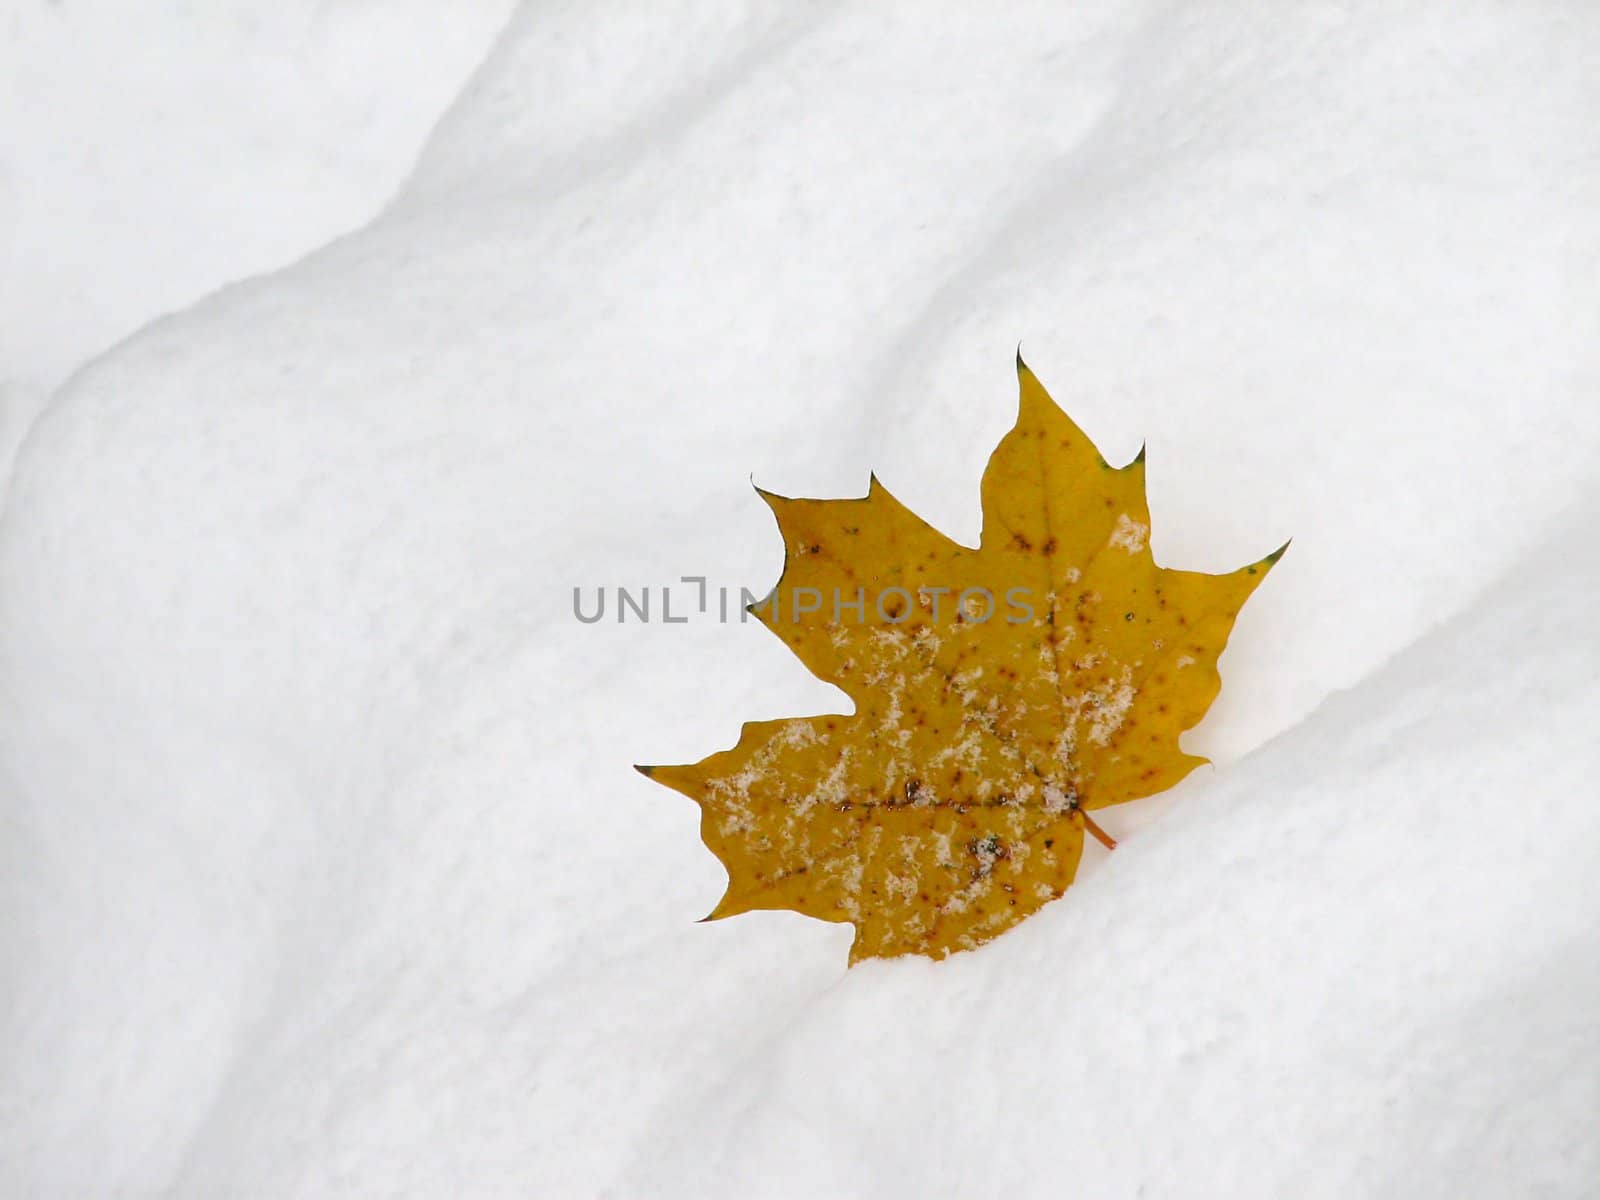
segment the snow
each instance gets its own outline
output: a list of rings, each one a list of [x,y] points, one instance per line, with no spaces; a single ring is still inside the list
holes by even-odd
[[[5,54],[58,68],[7,72],[3,348],[13,395],[48,396],[15,453],[0,531],[0,1193],[47,1196],[1585,1196],[1600,1176],[1600,886],[1593,875],[1600,698],[1600,130],[1600,16],[1585,5],[1106,3],[991,7],[620,5],[437,6],[226,6],[209,26],[184,7],[131,31],[108,4],[18,10]],[[841,702],[756,623],[576,621],[572,587],[768,587],[783,547],[749,478],[782,494],[859,495],[869,471],[952,537],[975,542],[981,465],[1014,415],[1015,345],[1113,463],[1150,441],[1151,546],[1164,564],[1223,571],[1295,541],[1238,622],[1217,707],[1185,745],[1216,760],[1167,796],[1104,814],[1116,853],[1093,847],[1069,896],[976,953],[844,967],[849,928],[774,912],[697,925],[723,886],[692,805],[633,773],[632,762],[684,762],[733,743],[741,721],[824,712]],[[246,193],[285,178],[316,192],[298,218]]]
[[[116,0],[37,0],[0,15],[0,373],[0,435],[6,456],[40,404],[71,369],[160,314],[186,306],[226,282],[276,268],[369,220],[402,181],[429,130],[483,56],[510,12],[512,0],[478,0],[450,5],[449,14],[422,0],[251,3],[247,0],[144,6],[135,18]]]

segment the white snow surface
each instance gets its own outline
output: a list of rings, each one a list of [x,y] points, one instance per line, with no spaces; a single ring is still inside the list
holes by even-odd
[[[572,3],[522,4],[438,124],[399,195],[360,231],[146,326],[53,392],[15,454],[0,533],[0,1194],[35,1197],[1349,1197],[1591,1197],[1600,1178],[1600,537],[1600,12],[1588,3],[1133,3],[954,5]],[[1121,848],[1091,855],[1067,897],[977,953],[844,967],[849,928],[775,912],[698,925],[724,883],[689,802],[634,774],[632,762],[686,762],[732,743],[743,720],[837,709],[842,700],[756,624],[576,622],[573,586],[770,586],[783,550],[750,480],[792,495],[861,495],[869,470],[952,537],[976,539],[981,466],[1014,415],[1017,342],[1046,385],[1118,463],[1148,438],[1155,555],[1170,566],[1226,570],[1295,538],[1236,626],[1219,703],[1185,745],[1216,760],[1168,795],[1104,815]],[[91,317],[59,287],[50,195],[10,211],[46,247],[10,272],[6,340],[92,353],[134,318],[297,253],[260,206],[194,232],[262,247],[170,291],[141,268],[148,214],[80,221],[86,266],[59,268],[127,300]],[[230,141],[218,188],[346,149],[293,79],[236,87],[203,39],[174,50],[201,101],[233,106],[260,138]],[[388,63],[396,78],[460,79],[499,21],[486,5],[442,35],[460,68]],[[71,139],[85,108],[32,112],[29,139]],[[94,36],[135,52],[157,35],[101,16]],[[428,105],[365,92],[375,127]],[[182,212],[192,181],[178,171],[142,185]],[[353,44],[313,22],[299,33],[335,59]],[[107,154],[131,156],[131,121],[106,133]],[[322,239],[364,215],[326,205]],[[91,207],[116,208],[110,173]]]
[[[50,391],[70,369],[155,317],[186,305],[227,282],[276,268],[369,220],[404,179],[426,135],[502,28],[514,0],[456,0],[447,7],[424,0],[172,0],[134,6],[122,0],[15,0],[0,12],[0,449],[5,459]]]

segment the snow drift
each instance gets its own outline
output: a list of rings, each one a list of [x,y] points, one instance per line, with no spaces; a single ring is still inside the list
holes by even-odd
[[[7,1191],[48,1196],[1582,1195],[1600,1175],[1596,811],[1600,474],[1600,134],[1595,127],[1600,20],[1583,6],[1291,6],[1213,4],[1011,5],[981,18],[886,7],[524,5],[436,131],[400,196],[366,229],[145,329],[58,390],[19,448],[0,525],[0,941],[9,987],[0,1025],[0,1166]],[[859,495],[869,469],[945,532],[972,540],[982,460],[1013,416],[1016,341],[1044,382],[1115,462],[1147,438],[1157,559],[1215,571],[1296,540],[1238,623],[1217,708],[1185,744],[1217,760],[1166,797],[1107,815],[1123,847],[1089,862],[1068,897],[977,954],[842,969],[849,930],[775,913],[697,926],[722,886],[692,810],[628,769],[729,745],[741,720],[827,710],[840,702],[756,625],[578,624],[573,586],[771,583],[781,550],[747,478],[792,494]]]

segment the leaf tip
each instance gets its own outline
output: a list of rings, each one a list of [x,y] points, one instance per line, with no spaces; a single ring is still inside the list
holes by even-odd
[[[1021,353],[1020,341],[1017,346],[1015,360],[1016,369],[1019,377],[1024,377],[1033,375],[1033,373],[1024,360]]]
[[[722,896],[710,912],[695,923],[701,924],[713,922],[750,911],[750,906],[735,897],[733,881],[731,879]]]
[[[757,484],[752,473],[750,476],[750,483],[754,491],[765,501],[770,505],[777,499],[782,499],[777,494]]]

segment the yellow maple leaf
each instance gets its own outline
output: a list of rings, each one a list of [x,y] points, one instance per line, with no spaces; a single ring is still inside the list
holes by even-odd
[[[638,768],[701,804],[702,838],[730,873],[727,891],[707,920],[759,909],[786,909],[855,926],[850,961],[914,953],[936,957],[978,946],[1060,896],[1074,879],[1087,831],[1110,844],[1088,813],[1170,788],[1204,760],[1179,749],[1179,735],[1200,721],[1220,688],[1216,664],[1239,610],[1285,548],[1231,574],[1215,575],[1158,567],[1150,551],[1143,455],[1113,470],[1018,357],[1019,419],[992,455],[982,480],[983,532],[977,550],[946,538],[898,502],[874,477],[864,499],[789,499],[763,491],[786,543],[785,568],[772,594],[751,609],[813,672],[850,695],[855,713],[747,723],[736,746],[691,765]]]

